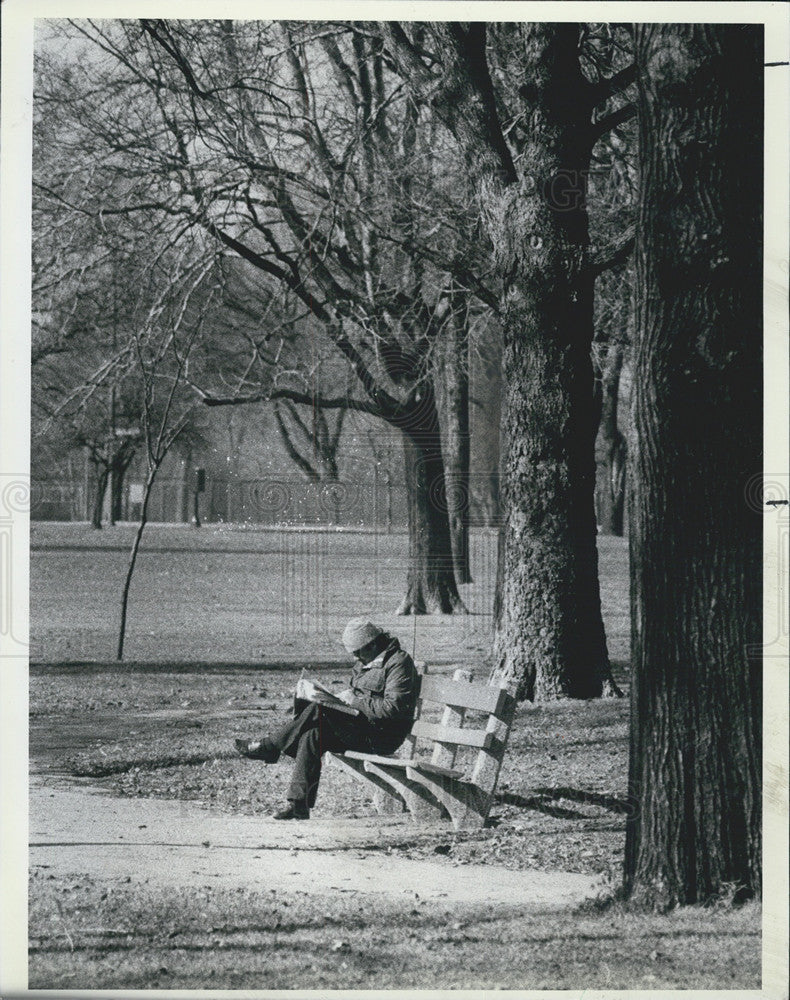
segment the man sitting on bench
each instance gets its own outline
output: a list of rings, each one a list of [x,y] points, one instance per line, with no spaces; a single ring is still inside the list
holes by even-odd
[[[398,640],[364,618],[356,618],[348,623],[342,637],[343,645],[357,660],[352,672],[349,688],[336,696],[359,714],[348,714],[310,699],[309,682],[297,684],[293,719],[271,735],[256,741],[236,740],[236,749],[246,757],[274,764],[282,754],[295,758],[286,807],[274,814],[275,820],[307,819],[315,802],[321,770],[321,758],[325,751],[343,752],[349,750],[390,755],[401,745],[411,729],[419,687],[419,679],[412,659],[400,646]]]

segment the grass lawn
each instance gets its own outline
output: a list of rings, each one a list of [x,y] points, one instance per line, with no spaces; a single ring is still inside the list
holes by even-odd
[[[721,989],[759,986],[759,913],[753,904],[737,911],[689,908],[667,915],[629,914],[615,907],[604,914],[537,914],[522,909],[485,908],[338,896],[319,899],[303,894],[232,892],[209,889],[140,892],[83,878],[57,879],[41,873],[31,881],[30,989],[439,989]]]
[[[234,735],[263,735],[287,711],[301,666],[340,687],[349,673],[336,639],[347,616],[365,609],[408,641],[412,620],[389,617],[403,585],[405,538],[249,532],[152,528],[132,596],[128,657],[148,664],[90,664],[111,654],[128,527],[94,533],[82,525],[34,525],[31,573],[31,633],[34,653],[30,676],[31,768],[50,782],[88,782],[113,795],[194,800],[230,814],[267,815],[282,801],[291,764],[268,767],[240,759],[231,748]],[[758,905],[695,907],[664,915],[627,913],[619,905],[573,913],[537,914],[526,909],[451,907],[426,902],[326,896],[178,889],[169,891],[32,871],[30,886],[30,988],[400,989],[404,988],[697,989],[758,988],[760,973],[760,918]],[[408,841],[388,847],[400,857],[429,859],[449,867],[474,863],[517,869],[603,874],[614,888],[619,883],[627,810],[628,699],[519,706],[489,827],[480,831],[427,833],[416,826]],[[490,618],[482,615],[420,620],[417,657],[435,664],[466,663],[484,676]],[[622,539],[600,539],[604,618],[617,680],[627,690],[627,551]],[[315,815],[359,816],[371,813],[370,792],[336,768],[325,769]],[[474,583],[464,594],[470,607],[481,612],[489,606],[494,540],[480,532],[473,542]]]
[[[338,639],[348,618],[366,613],[401,637],[410,652],[414,641],[414,620],[393,615],[405,591],[408,541],[405,533],[378,536],[351,532],[273,531],[216,524],[200,528],[152,524],[147,526],[130,593],[125,654],[128,661],[258,662],[346,660]],[[130,524],[95,531],[85,524],[32,523],[31,527],[30,618],[31,660],[51,662],[112,659],[115,655],[122,586],[134,531]],[[471,615],[420,617],[417,622],[416,657],[433,663],[484,662],[490,648],[492,603],[496,566],[496,539],[493,531],[473,531],[469,547],[474,583],[460,588]],[[603,609],[610,654],[616,662],[628,660],[627,543],[621,538],[599,537]]]

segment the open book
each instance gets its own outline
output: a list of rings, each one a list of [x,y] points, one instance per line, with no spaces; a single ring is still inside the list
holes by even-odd
[[[326,706],[343,713],[353,715],[360,715],[359,710],[348,705],[328,689],[316,681],[302,678],[297,685],[295,696],[297,700],[312,701]]]

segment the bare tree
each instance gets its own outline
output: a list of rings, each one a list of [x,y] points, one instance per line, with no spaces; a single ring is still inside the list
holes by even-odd
[[[123,659],[129,592],[139,550],[146,524],[149,500],[156,477],[166,456],[188,427],[198,401],[187,383],[190,356],[201,333],[212,294],[203,287],[212,272],[212,261],[198,258],[195,263],[172,258],[164,271],[160,295],[150,304],[144,325],[132,329],[130,346],[141,386],[141,417],[145,446],[146,470],[140,516],[130,555],[122,592],[117,659]]]
[[[493,26],[490,39],[486,24],[431,24],[429,50],[417,41],[412,30],[395,22],[383,22],[379,29],[405,80],[434,110],[459,143],[475,186],[483,221],[493,248],[496,275],[500,281],[506,391],[504,420],[503,493],[505,512],[502,589],[495,655],[497,675],[514,681],[521,695],[542,700],[565,696],[587,697],[617,692],[611,678],[600,608],[593,500],[595,411],[591,360],[593,269],[589,266],[585,179],[594,142],[616,122],[610,115],[593,122],[592,111],[633,77],[633,66],[610,78],[590,82],[579,65],[579,26],[571,24],[510,24]],[[621,109],[617,122],[634,113]]]
[[[99,107],[82,103],[84,88],[70,84],[90,140],[81,144],[96,160],[98,181],[94,181],[96,210],[148,214],[173,228],[199,226],[301,304],[354,374],[360,395],[316,399],[296,388],[275,385],[272,371],[257,392],[205,392],[206,400],[216,405],[274,398],[370,413],[399,428],[403,434],[409,487],[411,567],[401,612],[462,610],[453,575],[442,455],[433,385],[433,345],[449,318],[440,259],[426,268],[413,252],[414,220],[424,217],[413,204],[423,196],[414,179],[429,181],[410,136],[418,124],[386,72],[379,42],[339,29],[312,40],[310,31],[293,38],[285,26],[202,22],[199,30],[187,23],[145,22],[141,25],[80,23],[71,26],[116,62],[108,74],[104,61],[80,67],[91,88],[104,87],[112,97]],[[111,177],[124,176],[122,197],[113,189],[112,208],[101,204],[111,182],[100,178],[105,167]],[[470,280],[459,263],[456,278]]]
[[[92,268],[84,270],[81,282],[75,286],[61,268],[50,266],[45,277],[41,273],[42,261],[34,255],[34,306],[32,409],[34,439],[58,440],[58,450],[49,449],[50,460],[71,450],[83,449],[93,470],[92,497],[89,503],[91,525],[101,529],[107,488],[111,489],[110,524],[118,518],[124,477],[142,442],[136,386],[126,375],[122,328],[132,322],[134,281],[139,275],[139,268],[128,260],[123,265],[116,256],[113,263],[98,251],[99,239],[97,235],[91,250],[86,250],[86,259],[93,258]],[[115,268],[125,266],[130,285],[115,280]],[[90,384],[90,394],[79,390]],[[38,205],[38,219],[45,214]],[[65,278],[58,286],[58,276]]]

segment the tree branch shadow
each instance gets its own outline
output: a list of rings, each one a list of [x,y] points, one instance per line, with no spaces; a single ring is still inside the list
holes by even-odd
[[[575,789],[567,787],[559,787],[555,788],[541,788],[535,789],[535,794],[542,795],[547,795],[572,801],[599,806],[613,812],[626,814],[631,811],[632,805],[627,798],[581,789]]]
[[[557,818],[570,819],[582,819],[586,818],[584,814],[576,811],[563,808],[552,804],[550,796],[544,795],[524,796],[517,793],[504,792],[497,794],[496,801],[500,804],[516,805],[520,807],[534,810]]]
[[[496,800],[499,804],[514,805],[527,809],[531,809],[557,818],[570,819],[585,819],[589,818],[586,814],[553,804],[562,799],[601,807],[615,813],[629,813],[630,805],[626,799],[611,795],[566,787],[535,789],[533,794],[528,796],[510,792],[501,792],[496,795]]]

